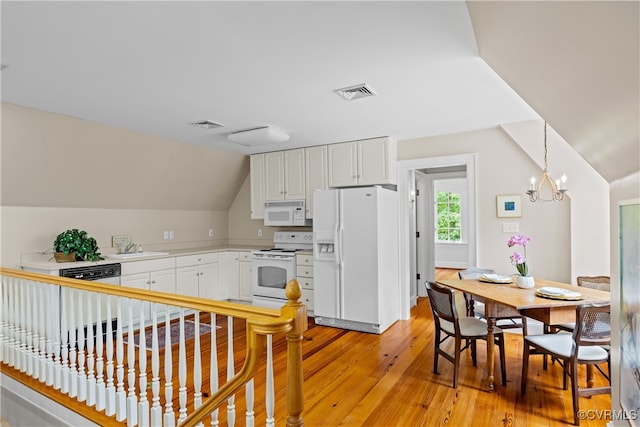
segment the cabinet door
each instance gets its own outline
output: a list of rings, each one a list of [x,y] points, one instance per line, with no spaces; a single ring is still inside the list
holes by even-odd
[[[264,154],[256,154],[250,156],[250,176],[251,198],[251,219],[260,219],[264,218],[263,209],[264,211],[265,191],[265,181],[264,177],[265,173],[265,165]]]
[[[314,190],[324,190],[328,188],[327,146],[305,147],[305,189],[306,211],[306,218],[313,218],[313,194]]]
[[[393,141],[386,137],[367,140],[358,141],[358,185],[392,184],[396,182],[396,170],[395,166],[397,157],[397,148]]]
[[[251,262],[239,262],[239,299],[245,301],[251,301],[252,297],[251,278]]]
[[[300,200],[305,199],[305,162],[304,149],[297,149],[284,151],[284,177],[285,199],[292,200]]]
[[[228,292],[228,298],[237,300],[240,298],[239,295],[239,252],[227,252],[227,268],[228,274],[227,278]]]
[[[210,263],[208,264],[202,264],[199,268],[198,296],[202,298],[215,299],[226,299],[226,296],[220,297],[223,293],[218,290],[219,286],[219,263]]]
[[[171,270],[154,271],[150,273],[150,289],[155,291],[171,293],[176,294],[176,273],[175,268]]]
[[[358,157],[357,142],[348,142],[346,143],[332,144],[328,146],[329,183],[329,187],[340,187],[358,185]]]
[[[265,165],[264,183],[265,187],[265,200],[283,200],[285,196],[284,179],[284,155],[282,151],[277,152],[264,153]]]
[[[189,266],[185,267],[180,267],[176,269],[176,289],[178,294],[186,295],[195,297],[199,296],[198,291],[198,282],[199,274],[197,266]]]
[[[140,289],[144,289],[149,290],[150,288],[149,277],[149,273],[140,273],[134,274],[121,276],[121,286],[130,287]]]

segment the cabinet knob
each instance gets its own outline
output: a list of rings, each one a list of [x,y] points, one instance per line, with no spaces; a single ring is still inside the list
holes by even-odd
[[[154,284],[157,282],[154,280],[150,283]]]

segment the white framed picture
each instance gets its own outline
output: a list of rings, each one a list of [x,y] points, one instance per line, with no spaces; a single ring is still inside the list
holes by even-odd
[[[519,195],[503,195],[501,196],[496,196],[496,203],[497,217],[522,217],[522,197]]]

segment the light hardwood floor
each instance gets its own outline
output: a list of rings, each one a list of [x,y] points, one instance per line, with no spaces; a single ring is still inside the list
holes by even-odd
[[[478,368],[473,368],[468,350],[463,354],[458,389],[451,388],[453,365],[441,359],[438,375],[432,372],[434,326],[427,298],[420,298],[417,306],[412,309],[410,319],[399,321],[381,335],[370,334],[314,325],[311,317],[308,331],[304,334],[303,357],[305,408],[303,414],[306,427],[361,426],[373,427],[404,426],[570,426],[573,419],[570,390],[562,390],[561,368],[556,363],[543,372],[540,358],[533,358],[530,364],[528,388],[524,398],[519,393],[521,372],[522,336],[516,332],[506,333],[507,387],[501,387],[498,363],[496,359],[496,391],[486,392],[484,362],[487,356],[484,345],[478,345]],[[276,394],[276,425],[285,426],[285,385],[286,353],[283,340],[274,340],[274,355]],[[609,394],[580,399],[580,408],[586,410],[604,410],[612,408]],[[256,425],[264,425],[264,405],[263,400],[264,372],[259,372],[256,378]],[[244,392],[236,396],[237,425],[244,425]],[[244,342],[242,322],[234,322],[236,333],[233,341],[241,354]],[[224,319],[220,319],[222,327],[218,345],[223,352],[226,345]],[[439,270],[437,276],[442,279],[457,276],[457,270]],[[583,420],[581,426],[605,426],[607,420]],[[209,360],[207,339],[203,339],[202,359],[205,364]],[[605,384],[603,377],[596,373],[596,386]],[[219,410],[221,422],[226,418],[226,407]],[[73,399],[67,399],[65,405],[74,406]],[[585,381],[586,373],[582,369],[580,379]],[[179,406],[175,392],[174,411]],[[221,384],[225,370],[221,365]],[[237,369],[243,360],[236,359]],[[209,390],[206,382],[202,390]],[[189,411],[192,407],[190,394]]]

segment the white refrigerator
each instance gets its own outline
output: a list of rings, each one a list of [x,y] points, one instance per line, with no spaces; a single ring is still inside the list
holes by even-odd
[[[313,211],[314,271],[314,314],[316,324],[380,334],[399,319],[398,223],[397,192],[378,186],[314,191]]]

